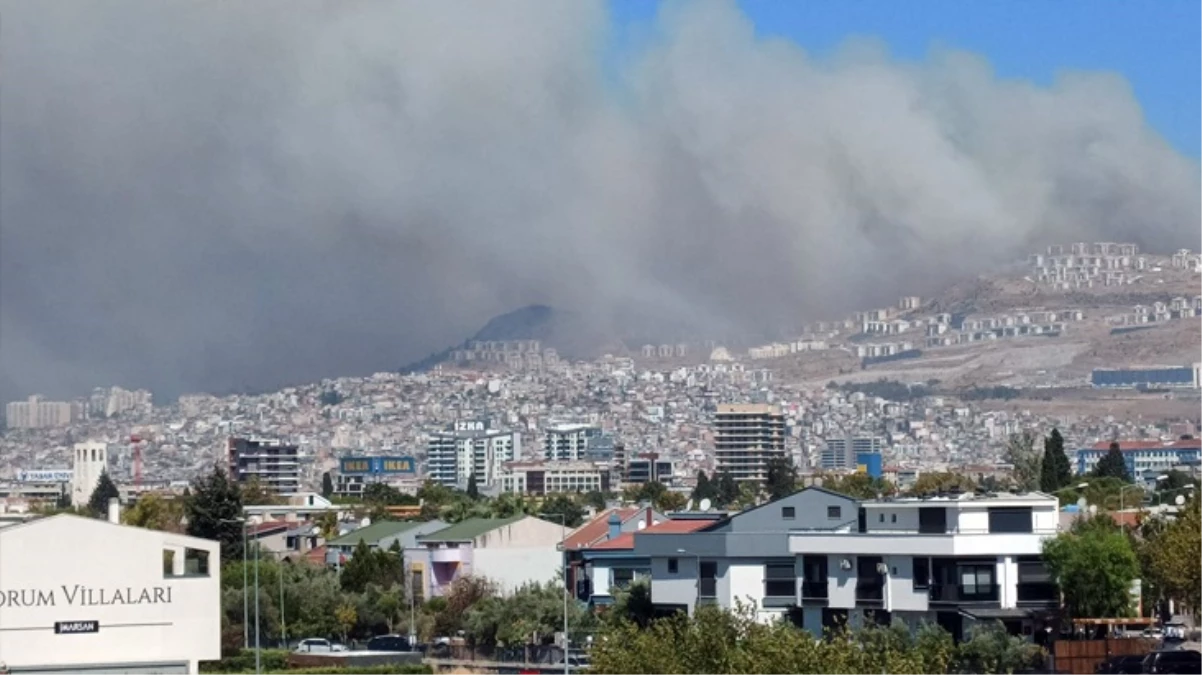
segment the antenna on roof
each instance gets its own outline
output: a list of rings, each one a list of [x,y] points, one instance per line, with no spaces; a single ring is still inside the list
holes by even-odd
[[[709,498],[705,498],[701,500],[699,507],[702,512],[707,512],[711,509],[712,503]]]

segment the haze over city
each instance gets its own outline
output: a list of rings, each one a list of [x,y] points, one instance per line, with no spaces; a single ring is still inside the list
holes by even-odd
[[[281,2],[169,4],[145,0],[96,3],[0,3],[4,79],[0,109],[0,398],[76,395],[98,385],[143,386],[167,397],[190,391],[227,391],[391,369],[460,341],[493,316],[533,302],[580,312],[601,329],[619,333],[646,316],[694,336],[776,330],[938,288],[1012,262],[1046,243],[1129,240],[1152,252],[1198,247],[1199,161],[1152,128],[1121,73],[1067,71],[1046,86],[993,74],[988,56],[936,44],[921,63],[895,60],[882,42],[850,38],[833,55],[814,55],[792,40],[765,37],[734,2],[668,3],[613,56],[615,25],[606,3]]]

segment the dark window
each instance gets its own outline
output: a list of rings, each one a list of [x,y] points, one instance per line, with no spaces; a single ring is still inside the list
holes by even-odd
[[[188,548],[185,548],[184,554],[185,570],[185,574],[192,576],[209,576],[209,555],[208,551]]]
[[[678,574],[678,558],[668,558],[668,574]]]
[[[791,563],[767,563],[764,569],[765,589],[764,593],[765,597],[794,597],[796,593],[796,586],[795,565]]]
[[[613,569],[613,585],[617,588],[624,589],[633,581],[634,575],[634,570],[630,569],[620,569]]]
[[[897,521],[897,514],[891,514],[891,523],[896,523]]]
[[[717,577],[717,562],[711,561],[702,561],[700,564],[700,577],[704,579],[712,579]]]
[[[781,511],[782,519],[790,520],[795,518],[795,507],[788,506],[786,507],[782,507]]]
[[[947,509],[943,507],[923,507],[919,509],[919,533],[932,534],[941,534],[947,532]]]
[[[961,594],[966,599],[982,598],[992,596],[994,589],[994,576],[995,566],[986,564],[980,565],[965,565],[959,566],[958,570]]]
[[[989,533],[1029,533],[1033,532],[1032,515],[1032,508],[989,508]]]
[[[924,589],[929,587],[930,581],[930,563],[929,558],[923,557],[916,557],[913,561],[913,588],[918,589]]]
[[[842,518],[840,506],[827,506],[827,515],[828,519],[837,520]]]
[[[867,532],[867,512],[865,508],[860,508],[858,511],[858,518],[857,520],[858,532],[863,533]]]
[[[172,550],[164,549],[162,557],[163,559],[163,573],[165,577],[170,576],[174,576],[174,558],[175,552]]]
[[[1019,583],[1044,583],[1052,581],[1051,576],[1043,562],[1020,562],[1018,566],[1018,579]]]
[[[880,512],[879,517],[879,522],[884,524],[885,520],[885,514]]]

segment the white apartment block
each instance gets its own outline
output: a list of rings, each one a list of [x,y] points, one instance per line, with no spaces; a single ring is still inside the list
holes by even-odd
[[[718,406],[714,421],[716,468],[717,472],[731,475],[737,481],[766,481],[769,461],[778,457],[789,457],[785,444],[785,423],[784,416],[779,407],[771,405],[743,404],[724,404]]]
[[[610,489],[610,470],[606,466],[590,462],[576,461],[546,461],[542,462],[514,462],[507,465],[499,478],[500,490],[504,492],[539,495],[598,491],[607,493]]]
[[[543,459],[553,461],[576,461],[584,459],[587,455],[589,440],[601,435],[601,428],[588,424],[558,424],[545,429],[543,439]]]
[[[465,487],[474,474],[477,485],[482,487],[494,485],[503,471],[503,464],[521,459],[521,432],[489,428],[488,422],[477,420],[460,420],[445,431],[433,434],[427,441],[426,464],[427,478],[450,487]]]
[[[25,401],[10,402],[6,406],[6,424],[8,429],[32,429],[65,426],[82,417],[82,407],[78,404],[67,402],[45,401],[41,396],[33,395]]]

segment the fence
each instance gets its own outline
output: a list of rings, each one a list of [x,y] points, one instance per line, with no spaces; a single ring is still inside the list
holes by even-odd
[[[1059,640],[1055,642],[1053,651],[1055,672],[1070,674],[1091,674],[1096,672],[1096,666],[1110,657],[1133,655],[1143,655],[1157,648],[1157,641],[1143,638],[1107,638],[1095,640]]]

